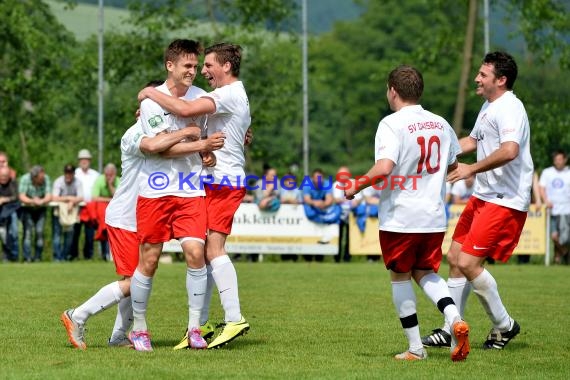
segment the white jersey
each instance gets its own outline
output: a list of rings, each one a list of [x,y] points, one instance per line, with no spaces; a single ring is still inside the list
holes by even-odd
[[[129,128],[121,138],[121,181],[119,186],[106,209],[105,219],[105,223],[110,226],[134,232],[137,232],[136,213],[136,206],[138,195],[138,187],[139,173],[144,164],[145,158],[144,154],[140,150],[140,144],[144,136],[140,122],[138,122]]]
[[[530,152],[530,127],[526,112],[522,102],[509,90],[497,99],[490,103],[486,101],[480,111],[470,137],[477,140],[477,161],[481,161],[500,148],[501,144],[505,142],[516,142],[519,146],[519,152],[517,157],[505,165],[476,175],[475,188],[473,195],[481,200],[521,211],[528,211],[534,167]]]
[[[392,173],[383,181],[374,186],[380,188],[379,227],[382,231],[417,233],[442,232],[446,231],[445,200],[447,167],[455,162],[460,149],[457,137],[447,121],[439,116],[423,109],[421,105],[414,105],[405,107],[381,120],[378,127],[375,142],[375,160],[388,159],[395,163]]]
[[[92,197],[91,195],[94,184],[96,180],[99,176],[99,172],[95,170],[90,168],[85,173],[79,166],[75,171],[75,177],[80,180],[83,187],[83,195],[85,202],[91,201]]]
[[[166,196],[191,197],[204,196],[205,193],[199,179],[202,174],[202,161],[198,152],[183,157],[168,159],[155,155],[146,156],[145,162],[139,178],[139,195],[146,198],[156,198]],[[202,127],[206,116],[184,118],[178,117],[165,110],[156,103],[150,99],[145,99],[141,104],[141,111],[140,120],[143,133],[151,138],[158,133],[164,131],[170,132],[182,129],[192,122]],[[206,92],[198,87],[191,86],[183,98],[189,100],[195,99]],[[171,95],[166,85],[164,84],[155,88],[166,94]]]
[[[545,168],[541,175],[539,182],[540,186],[545,188],[547,199],[552,203],[553,207],[551,211],[551,215],[566,215],[570,214],[570,168],[566,166],[563,170],[558,170],[554,167]]]
[[[213,183],[219,184],[236,186],[244,183],[245,172],[244,171],[245,160],[244,149],[244,141],[247,130],[251,123],[251,119],[248,98],[243,85],[242,81],[236,81],[228,85],[218,88],[211,92],[202,96],[210,98],[215,102],[216,110],[213,114],[209,115],[207,125],[207,134],[210,135],[216,132],[224,132],[226,137],[224,146],[215,152],[217,162],[215,166],[204,169],[204,174],[213,175]]]

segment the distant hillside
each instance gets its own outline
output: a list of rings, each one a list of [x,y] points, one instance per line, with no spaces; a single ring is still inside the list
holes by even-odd
[[[361,8],[351,0],[307,0],[308,24],[309,33],[318,34],[331,30],[334,23],[340,20],[349,20],[357,18],[361,12]],[[77,0],[78,6],[72,11],[63,11],[63,4],[52,0],[45,0],[49,3],[57,17],[72,31],[76,34],[79,39],[85,39],[90,35],[96,33],[98,26],[97,16],[98,12],[98,0]],[[126,17],[128,11],[126,11],[128,0],[104,0],[105,10],[105,27],[121,27],[120,19]],[[289,27],[300,32],[301,28],[300,16],[301,4],[301,0],[296,0],[298,4],[299,14],[299,18],[291,20]],[[154,0],[155,3],[160,3],[166,0]]]
[[[351,0],[307,0],[308,8],[308,29],[311,34],[319,34],[331,30],[335,22],[352,20],[357,18],[363,10]],[[72,10],[65,10],[63,3],[53,0],[44,0],[52,9],[62,24],[76,35],[79,40],[83,40],[96,33],[98,29],[98,0],[78,0],[78,5]],[[493,9],[491,13],[491,36],[492,48],[505,48],[521,54],[524,50],[524,42],[521,37],[515,33],[515,37],[511,38],[509,34],[516,30],[516,26],[504,23],[505,14],[503,9]],[[126,7],[127,0],[105,0],[104,16],[105,30],[120,30],[125,28],[124,21],[128,15]],[[296,0],[299,5],[299,18],[290,21],[289,30],[301,31],[300,12],[301,0]],[[153,0],[158,3],[165,0]]]
[[[97,33],[99,26],[99,13],[98,6],[90,4],[79,4],[71,10],[65,8],[65,4],[54,0],[43,0],[48,4],[59,21],[69,30],[74,33],[79,40],[84,40]],[[125,29],[124,21],[128,16],[128,10],[106,6],[104,8],[104,30],[110,30]]]

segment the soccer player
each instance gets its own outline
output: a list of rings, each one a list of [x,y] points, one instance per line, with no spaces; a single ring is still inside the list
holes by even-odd
[[[204,199],[205,193],[201,188],[200,179],[202,168],[202,159],[198,153],[176,158],[151,156],[146,159],[139,176],[139,196],[137,202],[137,234],[141,247],[140,259],[131,282],[131,295],[133,310],[133,328],[129,336],[135,349],[139,351],[153,351],[146,321],[148,301],[151,293],[153,277],[156,271],[163,244],[173,238],[179,239],[185,256],[187,267],[186,285],[189,299],[190,318],[189,325],[193,349],[202,349],[207,347],[207,343],[202,337],[198,319],[205,292],[207,274],[204,257],[204,247],[206,235],[206,223]],[[164,53],[164,62],[167,73],[167,80],[157,90],[178,97],[192,99],[206,92],[192,84],[197,72],[199,56],[202,50],[199,42],[183,39],[179,39],[170,43]],[[199,128],[204,124],[204,118],[199,117],[189,118],[179,117],[168,112],[150,99],[145,99],[140,106],[140,121],[144,133],[152,136],[163,131],[172,132],[190,125]]]
[[[218,336],[209,344],[208,348],[217,348],[246,333],[250,326],[241,313],[238,291],[238,284],[236,270],[225,250],[225,242],[232,229],[233,217],[245,195],[246,189],[240,185],[240,179],[245,177],[244,139],[251,122],[248,98],[242,82],[238,79],[241,61],[241,46],[227,43],[221,43],[206,48],[202,73],[214,90],[192,101],[182,100],[167,95],[148,86],[139,93],[139,100],[149,97],[167,110],[182,117],[208,115],[207,128],[208,135],[220,130],[226,134],[225,146],[216,153],[217,163],[215,167],[209,169],[213,184],[206,186],[206,201],[208,234],[206,245],[206,259],[212,270],[211,274],[218,290],[225,315],[225,326]],[[177,347],[181,348],[189,345],[186,335]],[[208,306],[201,305],[205,311]],[[208,318],[203,315],[201,319]]]
[[[462,315],[465,307],[470,288],[475,292],[492,323],[492,327],[483,345],[484,349],[503,349],[507,343],[519,334],[520,326],[509,314],[501,300],[495,278],[482,266],[486,258],[508,262],[518,242],[526,219],[530,200],[533,172],[533,164],[530,152],[530,126],[524,106],[512,91],[517,75],[517,65],[512,56],[504,52],[491,52],[486,55],[475,78],[477,86],[476,93],[485,99],[470,135],[461,139],[460,144],[463,153],[477,151],[477,162],[470,165],[459,163],[457,170],[448,174],[448,180],[452,183],[476,174],[474,191],[459,219],[453,235],[448,255],[449,269],[448,285],[450,292]],[[433,330],[432,334],[421,338],[425,346],[449,346],[449,326],[446,320],[443,328]]]
[[[422,344],[416,310],[416,298],[411,281],[412,277],[442,313],[453,328],[454,340],[450,355],[453,361],[465,360],[470,350],[468,335],[470,327],[462,319],[450,295],[444,280],[437,274],[442,258],[441,248],[446,228],[445,207],[444,203],[446,171],[457,166],[456,154],[460,152],[457,138],[450,126],[443,118],[424,109],[419,103],[424,85],[421,73],[413,67],[404,65],[396,68],[389,74],[387,86],[387,97],[390,107],[395,112],[380,121],[375,140],[375,165],[362,177],[350,181],[345,189],[346,199],[352,199],[356,193],[371,185],[383,188],[380,194],[379,221],[379,236],[383,260],[391,275],[393,300],[410,347],[402,353],[395,356],[396,360],[421,360],[427,358],[427,353]]]
[[[223,134],[212,135],[209,139],[181,144],[181,140],[199,138],[199,131],[193,128],[186,128],[170,133],[162,133],[150,138],[143,132],[139,121],[125,132],[121,140],[122,181],[106,210],[106,225],[117,274],[124,277],[105,286],[83,304],[74,309],[66,310],[60,317],[67,331],[69,340],[75,348],[86,349],[84,327],[89,317],[109,308],[113,305],[119,304],[114,328],[108,343],[111,346],[132,346],[126,334],[133,321],[133,314],[130,295],[131,278],[139,260],[139,245],[136,235],[136,205],[138,193],[138,177],[145,160],[145,155],[157,154],[178,144],[184,149],[184,154],[203,151],[212,151],[220,148],[224,141]],[[205,165],[213,165],[215,161],[205,161]]]

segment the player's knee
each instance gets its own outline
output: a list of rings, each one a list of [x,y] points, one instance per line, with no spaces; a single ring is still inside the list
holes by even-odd
[[[153,276],[158,266],[159,258],[159,256],[155,255],[143,255],[143,257],[141,257],[141,264],[143,268],[144,272],[145,275],[149,276]]]
[[[479,272],[480,265],[470,257],[466,253],[458,257],[456,264],[457,269],[466,277],[469,279],[476,277],[478,270]]]

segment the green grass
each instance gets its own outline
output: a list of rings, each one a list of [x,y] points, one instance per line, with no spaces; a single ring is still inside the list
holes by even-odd
[[[80,304],[102,286],[115,278],[112,264],[101,262],[78,262],[61,264],[48,263],[0,265],[1,311],[0,315],[1,363],[0,378],[7,379],[106,379],[175,379],[179,378],[292,379],[445,378],[478,379],[487,377],[567,379],[567,364],[570,357],[568,285],[569,267],[530,265],[495,265],[490,267],[498,282],[502,297],[509,311],[521,325],[521,334],[502,351],[484,351],[480,347],[491,325],[474,295],[470,298],[466,316],[471,326],[472,351],[466,363],[451,363],[446,349],[430,349],[428,361],[410,363],[395,362],[391,357],[406,348],[406,341],[393,307],[388,275],[382,265],[359,262],[347,264],[322,263],[237,263],[242,310],[252,327],[249,333],[222,349],[207,351],[171,351],[184,331],[187,315],[183,264],[161,265],[154,282],[148,317],[155,349],[154,353],[140,353],[133,350],[107,348],[106,343],[114,322],[115,310],[105,311],[89,320],[86,336],[88,348],[84,353],[70,347],[58,317],[64,309]],[[427,298],[418,292],[418,310],[422,333],[441,325],[441,316]],[[212,302],[212,321],[219,321],[223,317],[216,297]]]

